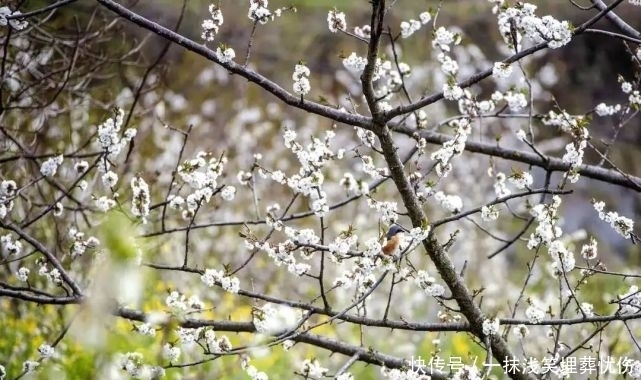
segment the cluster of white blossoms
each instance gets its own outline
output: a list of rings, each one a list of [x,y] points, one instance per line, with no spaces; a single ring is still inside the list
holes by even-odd
[[[173,291],[166,297],[165,302],[166,306],[174,313],[181,315],[191,312],[204,310],[204,305],[197,295],[193,295],[188,298],[185,297],[185,295],[177,291]]]
[[[548,251],[553,261],[550,266],[552,274],[557,275],[568,272],[574,269],[576,264],[573,252],[567,249],[564,243],[560,240],[555,240],[550,243],[548,247]]]
[[[521,50],[521,42],[522,38],[527,38],[535,44],[547,42],[549,47],[553,49],[559,48],[569,43],[572,37],[573,26],[567,21],[558,21],[554,17],[547,15],[541,18],[535,15],[537,6],[529,3],[519,3],[516,5],[508,8],[496,7],[499,30],[505,42],[509,47],[514,48],[515,43],[518,50]]]
[[[43,277],[48,281],[56,285],[58,285],[62,283],[62,277],[60,272],[57,268],[53,268],[49,270],[46,264],[41,264],[38,273],[39,276]]]
[[[581,302],[579,306],[580,308],[580,312],[587,317],[591,317],[594,316],[594,305],[590,303],[585,302]]]
[[[40,171],[41,174],[46,177],[51,177],[55,175],[59,166],[63,163],[63,155],[59,155],[49,158],[41,164]]]
[[[109,211],[112,208],[116,206],[116,201],[106,196],[101,196],[95,199],[94,200],[94,205],[97,209],[98,211],[105,212]]]
[[[507,176],[502,172],[498,172],[494,177],[494,193],[497,198],[501,198],[506,197],[513,193],[507,187]],[[491,175],[491,174],[488,170],[488,174]]]
[[[633,90],[633,85],[629,82],[621,79],[621,89],[624,94],[629,94],[628,99],[628,103],[629,101],[631,107],[637,110],[641,109],[641,94],[639,90]]]
[[[219,29],[222,25],[224,21],[223,15],[221,10],[216,4],[210,4],[209,7],[210,18],[203,21],[202,26],[203,31],[200,37],[206,41],[213,41],[218,33]]]
[[[426,11],[419,14],[419,20],[411,19],[407,21],[401,21],[400,26],[401,34],[402,38],[408,38],[420,29],[424,25],[430,22],[432,18],[431,14]]]
[[[38,351],[42,359],[48,359],[54,356],[55,352],[55,349],[51,345],[44,343],[38,347]]]
[[[329,370],[330,369],[322,367],[317,359],[305,359],[301,365],[301,370],[305,377],[318,378],[324,377]]]
[[[461,34],[452,32],[443,27],[439,27],[434,33],[432,44],[433,48],[437,48],[444,52],[451,52],[451,45],[456,45],[460,44],[461,40]]]
[[[26,374],[32,373],[40,366],[40,362],[36,361],[26,360],[28,361],[23,362],[22,371]]]
[[[573,116],[564,111],[560,113],[556,113],[553,111],[549,111],[547,116],[543,120],[544,125],[560,126],[561,130],[571,135],[573,141],[567,144],[565,148],[566,152],[561,160],[571,165],[566,175],[568,179],[571,183],[576,183],[580,177],[578,170],[583,162],[584,152],[587,145],[587,141],[589,137],[589,132],[585,125],[587,120],[582,116]]]
[[[454,119],[448,125],[456,129],[454,138],[445,142],[442,147],[431,154],[431,159],[436,161],[435,171],[438,176],[442,178],[446,177],[452,169],[452,166],[450,162],[453,157],[460,156],[465,148],[465,144],[471,132],[471,124],[470,119],[466,118]]]
[[[31,270],[25,267],[20,267],[16,273],[15,274],[18,281],[23,282],[27,282]]]
[[[267,303],[260,308],[254,308],[253,313],[253,323],[257,331],[257,332],[268,335],[276,335],[296,328],[300,323],[303,316],[301,310],[278,304]]]
[[[421,244],[423,240],[429,236],[432,227],[427,226],[423,228],[421,227],[415,227],[411,229],[407,234],[404,234],[404,238],[401,244],[401,249],[408,249],[406,250],[411,251],[416,247]]]
[[[458,45],[461,41],[461,34],[448,31],[445,27],[440,27],[434,32],[434,36],[432,42],[432,46],[436,49],[440,50],[436,56],[437,60],[441,63],[441,70],[454,81],[459,68],[457,62],[449,55],[451,51],[451,45]]]
[[[368,183],[362,180],[356,180],[352,173],[345,173],[339,183],[340,186],[344,187],[349,195],[358,196],[365,195],[369,193],[370,189]]]
[[[393,94],[398,92],[402,89],[403,79],[411,75],[411,68],[406,62],[399,62],[396,65],[393,61],[385,60],[376,66],[376,72],[378,80],[376,91],[376,96],[386,102],[379,101],[382,110],[387,111],[391,109],[391,107],[388,102],[391,98]]]
[[[153,379],[160,378],[165,376],[165,371],[162,367],[146,365],[143,360],[143,355],[136,352],[129,352],[124,354],[119,354],[119,355],[116,361],[119,369],[125,371],[130,377],[138,379]]]
[[[252,242],[248,240],[245,240],[245,247],[250,250],[259,249],[266,253],[274,262],[278,267],[285,266],[290,273],[300,276],[306,273],[311,267],[309,264],[298,262],[292,252],[299,246],[290,239],[288,239],[275,245],[267,241],[263,242]],[[304,242],[306,237],[299,235]],[[296,231],[290,228],[289,227],[288,231]],[[307,243],[298,243],[302,245]],[[314,244],[316,241],[314,238]]]
[[[530,188],[533,182],[533,177],[529,172],[525,172],[518,170],[514,170],[512,174],[507,178],[516,188],[521,190],[526,188]]]
[[[210,352],[215,353],[222,353],[232,351],[233,347],[229,339],[226,335],[218,336],[216,335],[214,330],[210,328],[207,328],[202,335],[208,348]]]
[[[195,328],[188,328],[178,327],[175,331],[181,344],[183,345],[183,348],[190,348],[196,346],[197,342],[201,339],[204,328],[203,327]]]
[[[248,356],[244,356],[242,360],[241,361],[241,367],[247,374],[251,379],[252,380],[267,380],[269,379],[268,375],[264,372],[262,371],[258,371],[256,367],[250,364],[249,363],[250,359]]]
[[[458,100],[462,98],[465,94],[464,90],[459,86],[455,84],[451,83],[447,83],[443,84],[443,95],[445,99],[450,100]]]
[[[484,377],[476,366],[464,366],[456,372],[452,378],[452,380],[482,380]]]
[[[473,117],[476,117],[489,114],[493,112],[495,108],[495,102],[492,100],[477,100],[475,96],[467,89],[462,90],[462,94],[458,99],[458,107],[461,114]]]
[[[528,102],[524,93],[520,91],[515,91],[509,90],[504,93],[497,91],[494,92],[491,97],[494,102],[497,103],[501,101],[505,101],[508,107],[511,111],[518,112],[528,106]]]
[[[131,211],[134,216],[142,219],[143,223],[147,223],[147,218],[149,214],[150,200],[150,193],[149,188],[147,184],[142,177],[136,176],[131,179],[132,198],[132,202]]]
[[[273,12],[268,9],[268,0],[250,0],[250,4],[248,14],[248,18],[255,22],[258,22],[262,24],[266,24],[270,20],[274,20],[275,17],[280,17],[284,10],[292,9],[296,12],[295,8],[288,7],[275,9]]]
[[[109,170],[101,176],[101,180],[104,186],[108,187],[113,189],[116,185],[118,180],[118,175],[114,172],[110,170]]]
[[[222,47],[218,47],[216,51],[216,56],[222,63],[226,63],[231,61],[235,58],[236,54],[234,50],[231,47],[223,46]]]
[[[599,116],[610,116],[620,112],[621,108],[621,104],[610,105],[606,105],[605,103],[601,103],[596,106],[594,112]]]
[[[105,122],[98,126],[98,132],[97,141],[108,158],[100,160],[99,167],[101,173],[106,173],[109,169],[110,163],[106,159],[113,160],[136,135],[136,130],[132,128],[128,128],[124,133],[122,137],[120,137],[120,130],[122,127],[124,120],[124,111],[120,108],[115,109],[115,116],[106,120]]]
[[[138,333],[142,335],[153,337],[156,336],[156,330],[152,324],[148,323],[142,323],[134,326],[134,330]]]
[[[329,146],[336,133],[332,131],[326,131],[323,140],[313,136],[310,143],[304,147],[296,141],[296,132],[286,126],[283,133],[286,147],[290,149],[296,156],[301,166],[298,173],[286,178],[286,183],[295,193],[299,193],[307,197],[310,203],[311,210],[318,216],[324,216],[329,210],[326,192],[322,188],[324,183],[325,177],[322,170],[329,161],[335,158],[338,159],[342,158],[343,150],[335,153],[331,150]]]
[[[356,53],[352,52],[350,55],[344,58],[342,62],[346,69],[350,71],[358,74],[362,73],[367,63],[367,58],[358,56]]]
[[[0,28],[8,25],[12,28],[16,30],[20,30],[24,29],[28,26],[28,22],[24,19],[17,18],[7,19],[7,16],[18,16],[22,14],[19,10],[13,11],[13,13],[8,6],[0,7]]]
[[[586,260],[591,260],[596,258],[598,253],[597,242],[595,238],[591,236],[588,243],[583,245],[581,251],[581,256]]]
[[[636,285],[631,285],[628,291],[618,296],[618,301],[621,308],[621,314],[635,314],[641,312],[641,292]]]
[[[180,347],[175,346],[169,343],[165,343],[162,349],[162,357],[172,363],[176,362],[179,358],[181,354],[181,350]]]
[[[350,268],[344,269],[338,277],[333,281],[333,286],[345,289],[350,289],[356,285],[356,290],[355,299],[359,298],[369,290],[376,282],[375,272],[378,268],[376,261],[377,256],[369,255],[365,253],[373,253],[377,254],[381,252],[381,246],[376,239],[370,239],[365,243],[366,249],[363,257],[357,259]]]
[[[547,246],[548,252],[552,259],[550,266],[551,274],[555,276],[568,272],[574,269],[576,263],[573,252],[568,250],[564,242],[560,239],[562,232],[561,228],[556,225],[558,219],[557,212],[561,201],[560,197],[555,195],[552,204],[544,205],[542,204],[534,206],[530,211],[538,223],[534,233],[531,234],[527,245],[528,249],[538,248],[540,245]]]
[[[386,224],[391,225],[395,223],[398,219],[397,208],[397,202],[391,201],[378,201],[372,198],[368,198],[367,201],[368,206],[376,211],[380,219]]]
[[[540,323],[544,319],[546,315],[546,311],[536,302],[531,302],[531,303],[526,310],[525,313],[526,318],[532,322],[535,323]]]
[[[250,6],[249,8],[248,17],[255,22],[259,22],[263,24],[267,22],[272,15],[271,11],[267,8],[268,6],[268,0],[250,0]]]
[[[380,371],[382,376],[387,379],[394,380],[426,380],[433,379],[426,372],[427,367],[417,368],[398,369],[398,368],[391,369],[381,365]],[[411,365],[408,361],[408,367],[411,367]]]
[[[356,244],[359,236],[352,234],[348,236],[338,235],[328,246],[329,251],[332,255],[330,257],[333,262],[339,262],[352,248]]]
[[[439,297],[441,296],[446,292],[443,286],[437,283],[434,277],[430,276],[428,272],[423,270],[419,270],[414,278],[414,280],[418,287],[422,289],[425,293],[433,297]]]
[[[492,204],[494,205],[488,205],[482,206],[481,211],[481,218],[482,220],[487,222],[497,220],[500,214],[499,206],[496,204]]]
[[[558,216],[558,210],[561,203],[561,199],[558,195],[554,195],[552,203],[548,204],[539,204],[534,206],[530,211],[531,215],[535,218],[538,224],[534,232],[531,233],[527,246],[528,249],[533,249],[537,247],[541,244],[548,245],[562,236],[562,232],[561,228],[557,226]]]
[[[330,32],[335,33],[340,30],[345,30],[347,27],[345,15],[343,12],[340,12],[335,9],[328,11],[327,21]]]
[[[500,321],[498,318],[490,319],[489,318],[482,321],[482,330],[484,335],[487,336],[491,336],[496,335],[499,333],[500,325]]]
[[[360,158],[362,162],[362,166],[361,170],[375,180],[390,176],[389,175],[389,168],[384,166],[385,167],[375,167],[374,161],[372,157],[367,155],[361,155]]]
[[[71,248],[71,257],[75,258],[84,254],[87,249],[92,249],[98,246],[100,242],[95,236],[91,236],[85,239],[85,233],[78,231],[75,227],[70,227],[68,235],[73,241]]]
[[[4,219],[10,211],[11,212],[14,206],[14,201],[12,200],[16,197],[18,188],[16,182],[12,180],[2,180],[0,183],[0,219]]]
[[[506,79],[510,77],[513,71],[512,65],[510,63],[496,62],[495,62],[493,67],[492,76],[496,79]]]
[[[234,276],[226,276],[222,270],[206,269],[204,274],[201,277],[201,281],[210,287],[219,284],[226,291],[233,293],[238,293],[240,284],[240,282],[238,278]]]
[[[292,77],[294,81],[293,86],[293,92],[298,95],[302,96],[307,94],[311,89],[310,80],[309,82],[310,71],[308,67],[301,63],[295,65],[295,68]]]
[[[443,191],[439,191],[434,194],[434,199],[445,209],[454,214],[459,213],[462,209],[463,205],[462,200],[459,195],[448,195],[442,192]]]
[[[411,75],[411,68],[406,62],[400,62],[396,63],[391,60],[382,60],[377,57],[374,67],[372,79],[375,83],[375,94],[378,100],[378,105],[381,111],[388,111],[393,108],[389,102],[394,94],[402,90],[403,78]],[[359,56],[353,52],[341,61],[347,70],[355,74],[361,74],[364,70],[367,64],[367,58]]]
[[[179,166],[177,172],[180,177],[193,191],[184,198],[178,194],[173,194],[168,197],[169,205],[172,209],[182,210],[182,217],[186,219],[192,218],[196,212],[202,205],[210,202],[214,194],[220,191],[222,199],[230,201],[234,199],[236,191],[233,186],[225,186],[219,188],[217,180],[222,174],[228,157],[224,156],[219,158],[213,157],[210,153],[199,151],[194,159],[187,160]]]
[[[22,242],[18,240],[14,240],[10,234],[7,234],[0,237],[0,244],[2,248],[2,253],[7,256],[19,256],[22,251],[23,245],[22,247]]]
[[[610,211],[606,213],[604,211],[605,203],[602,201],[598,201],[593,203],[594,208],[598,213],[599,218],[604,221],[610,224],[613,229],[622,236],[626,238],[631,238],[631,234],[634,228],[634,224],[633,220],[624,216],[620,216],[617,212]]]

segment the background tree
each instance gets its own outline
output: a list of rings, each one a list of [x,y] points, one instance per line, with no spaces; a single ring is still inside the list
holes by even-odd
[[[61,0],[53,3],[15,2],[0,8],[2,47],[0,109],[0,219],[2,256],[1,307],[5,316],[0,343],[2,377],[139,378],[365,378],[415,379],[546,378],[641,377],[638,336],[641,300],[634,220],[639,216],[638,120],[641,35],[619,15],[639,11],[634,2],[592,0],[590,5],[500,1],[411,3],[382,1],[309,4],[270,4],[266,1],[175,4]],[[567,58],[575,51],[590,52],[595,41],[619,58],[601,77]],[[382,251],[387,229],[400,227],[400,248],[390,255]],[[454,14],[481,14],[483,21],[456,27],[464,19]],[[568,15],[572,22],[546,13]],[[592,82],[605,83],[598,92]]]

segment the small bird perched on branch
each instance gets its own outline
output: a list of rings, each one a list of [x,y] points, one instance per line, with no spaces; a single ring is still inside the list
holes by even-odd
[[[404,230],[399,226],[395,224],[391,226],[386,236],[386,242],[382,248],[382,252],[386,255],[395,255],[398,251],[399,246],[403,239],[404,235]]]

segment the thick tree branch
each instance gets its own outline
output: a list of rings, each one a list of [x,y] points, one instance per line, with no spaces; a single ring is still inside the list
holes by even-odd
[[[605,14],[605,17],[610,21],[625,34],[630,37],[637,39],[641,39],[641,33],[627,23],[616,14],[611,11]],[[592,4],[598,8],[601,11],[607,10],[608,6],[600,0],[591,0]]]
[[[370,39],[368,44],[367,63],[361,76],[361,82],[363,94],[366,100],[371,113],[374,117],[378,117],[379,109],[373,85],[373,80],[377,66],[380,40],[383,30],[383,23],[385,12],[385,0],[374,0],[372,3],[372,14],[370,23],[371,33]]]
[[[232,73],[237,74],[261,87],[281,100],[288,105],[343,123],[371,130],[372,126],[371,118],[338,110],[309,100],[301,100],[299,96],[292,95],[281,86],[260,74],[234,62],[221,62],[217,57],[215,52],[207,47],[183,36],[148,19],[111,0],[95,0],[115,13],[139,26],[152,32],[222,66]]]
[[[14,232],[46,257],[48,262],[55,268],[58,270],[63,280],[71,289],[75,296],[82,296],[83,292],[73,279],[69,275],[58,259],[46,246],[19,227],[12,223],[8,224],[4,222],[0,221],[0,227]]]
[[[481,326],[486,317],[475,303],[472,295],[460,276],[444,249],[438,242],[431,232],[429,237],[423,241],[424,247],[441,276],[443,280],[448,286],[462,313],[469,322],[473,333],[483,341],[485,338]],[[427,224],[426,217],[412,187],[397,153],[396,148],[389,130],[385,125],[378,137],[393,180],[397,188],[414,227],[420,227]],[[506,359],[514,356],[503,339],[498,336],[494,336],[490,338],[492,354],[502,365]],[[519,372],[510,374],[513,379],[529,379],[527,375]]]
[[[566,163],[562,159],[548,156],[541,158],[538,154],[517,150],[502,147],[492,144],[470,141],[465,143],[465,150],[469,152],[478,153],[490,156],[497,157],[516,162],[519,162],[543,168],[548,171],[567,172],[570,168],[570,164]],[[641,192],[641,178],[631,175],[621,173],[613,169],[608,169],[596,166],[584,164],[578,167],[578,173],[586,177],[627,188]],[[441,145],[445,142],[451,140],[452,136],[426,130],[419,132],[419,136],[425,139],[428,143]],[[412,137],[417,131],[412,128],[400,126],[393,130]]]

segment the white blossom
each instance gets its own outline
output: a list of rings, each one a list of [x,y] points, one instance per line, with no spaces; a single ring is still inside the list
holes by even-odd
[[[202,22],[201,26],[203,30],[201,36],[205,41],[213,41],[216,35],[218,34],[220,26],[223,24],[224,20],[222,12],[217,5],[211,4],[209,7],[210,18],[207,19]]]
[[[59,156],[52,157],[48,159],[41,164],[40,170],[41,174],[47,177],[51,177],[55,175],[59,166],[63,161],[63,155],[57,155]]]
[[[133,215],[137,217],[141,217],[145,223],[146,221],[146,217],[149,215],[150,197],[149,187],[142,177],[137,176],[131,179],[132,197],[132,203],[131,210]]]
[[[293,88],[294,93],[298,95],[305,95],[311,90],[311,86],[308,78],[310,74],[310,70],[305,65],[301,64],[297,64],[295,67],[294,72],[292,77],[294,81]]]
[[[599,218],[604,221],[610,224],[613,229],[622,236],[629,239],[634,228],[634,222],[629,218],[620,215],[616,212],[607,212],[607,213],[603,211],[605,203],[601,201],[602,202],[595,202],[593,205],[595,209],[598,213]]]
[[[258,332],[266,334],[276,334],[287,331],[296,327],[298,324],[302,316],[300,310],[291,308],[289,306],[267,303],[263,307],[255,309],[253,321],[255,327]]]
[[[169,361],[170,362],[176,362],[179,358],[181,354],[181,352],[180,348],[173,345],[169,343],[165,343],[163,347],[162,352],[163,357]]]
[[[52,357],[53,356],[55,352],[54,348],[50,345],[46,344],[42,344],[38,347],[38,351],[43,359],[47,359]]]
[[[328,27],[331,33],[335,33],[339,30],[346,30],[347,26],[344,12],[339,12],[335,9],[329,11],[327,17]]]
[[[16,272],[16,276],[20,282],[27,282],[30,271],[28,268],[22,267]]]
[[[528,319],[532,322],[534,323],[538,323],[542,321],[545,317],[546,313],[545,310],[534,304],[532,304],[526,309],[525,314]]]
[[[321,366],[319,362],[315,359],[311,360],[306,358],[302,364],[301,370],[306,377],[308,376],[312,378],[319,378],[324,376],[328,371],[328,369]]]
[[[352,52],[349,56],[343,59],[343,65],[350,71],[357,73],[361,73],[364,69],[367,63],[366,58],[361,57]]]
[[[440,203],[442,207],[451,212],[455,214],[461,211],[462,207],[463,207],[462,200],[459,196],[455,195],[447,195],[440,191],[434,195],[435,200],[436,200]]]
[[[493,221],[499,218],[499,209],[497,205],[490,205],[488,206],[482,206],[481,211],[481,219],[484,221]]]
[[[223,47],[225,48],[218,47],[216,51],[216,56],[222,63],[226,63],[231,61],[236,57],[236,53],[235,52],[232,48],[228,47]]]
[[[227,201],[231,201],[234,199],[236,192],[236,188],[233,186],[226,186],[222,189],[221,193],[221,197],[225,200]]]
[[[482,326],[483,334],[486,336],[490,336],[498,334],[500,326],[500,322],[498,318],[494,318],[496,319],[487,319],[483,320]]]
[[[497,79],[504,79],[509,78],[513,71],[511,64],[507,63],[499,62],[495,62],[493,68],[492,76]]]

